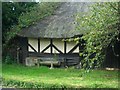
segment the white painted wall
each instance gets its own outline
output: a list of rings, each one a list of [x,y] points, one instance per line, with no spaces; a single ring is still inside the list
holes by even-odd
[[[63,39],[53,39],[53,44],[60,50],[64,53],[64,41],[61,40]],[[50,43],[50,39],[40,39],[40,52],[47,47]],[[38,53],[38,39],[30,38],[29,37],[28,42]],[[66,50],[67,48],[66,52],[68,53],[76,44],[76,42],[67,42],[67,46]],[[78,53],[79,51],[79,47],[75,49],[77,50],[74,51],[74,53]],[[44,52],[46,53],[50,53],[50,48],[49,48]],[[53,49],[53,53],[60,53],[55,49]],[[32,50],[29,46],[28,50],[29,48],[29,51],[34,52],[34,50]]]
[[[28,42],[38,53],[38,40],[34,38],[29,38],[28,41]],[[33,51],[29,45],[28,49],[29,51],[34,52],[34,49]]]
[[[63,39],[53,39],[53,43],[58,49],[64,53],[64,41],[61,40]],[[55,49],[53,49],[53,53],[60,53]]]
[[[40,39],[40,52],[47,47],[50,43],[50,39]],[[49,48],[44,52],[46,53],[50,53],[50,48]]]
[[[67,47],[66,50],[67,48],[66,52],[68,53],[76,44],[76,42],[70,41],[72,42],[67,42]],[[77,47],[74,51],[74,53],[78,53],[79,51],[79,47]]]
[[[79,53],[79,47],[77,47],[73,53]]]

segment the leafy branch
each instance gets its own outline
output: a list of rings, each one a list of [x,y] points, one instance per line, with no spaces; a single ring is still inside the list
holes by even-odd
[[[118,25],[117,25],[119,22],[118,4],[118,2],[108,2],[104,3],[97,3],[92,6],[90,12],[89,12],[82,17],[78,14],[77,17],[77,22],[81,24],[79,26],[78,24],[77,30],[79,30],[84,27],[86,27],[86,30],[90,31],[83,35],[82,39],[84,39],[86,43],[84,50],[80,55],[83,57],[84,57],[83,64],[83,68],[92,69],[90,68],[100,67],[100,66],[104,60],[106,48],[107,48],[109,44],[114,45],[115,41],[119,35],[118,35],[120,32],[118,30]]]

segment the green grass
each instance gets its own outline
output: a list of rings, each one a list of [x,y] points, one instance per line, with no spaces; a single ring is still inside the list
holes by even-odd
[[[44,88],[45,87],[50,88],[52,87],[63,88],[61,87],[72,88],[70,87],[75,88],[118,88],[118,71],[113,71],[99,70],[95,70],[88,72],[90,73],[81,74],[85,71],[84,70],[80,70],[72,68],[60,69],[61,68],[49,69],[48,67],[44,67],[42,66],[38,68],[39,67],[27,67],[20,65],[9,65],[3,64],[2,70],[3,76],[3,87],[9,87],[26,88],[40,88],[40,87]]]

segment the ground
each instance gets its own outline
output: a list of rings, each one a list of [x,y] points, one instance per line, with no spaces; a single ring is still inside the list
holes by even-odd
[[[118,88],[118,71],[116,70],[108,71],[110,70],[93,70],[87,73],[84,72],[86,71],[79,69],[74,69],[73,67],[69,68],[64,68],[66,69],[60,68],[49,69],[49,68],[44,66],[38,67],[28,67],[21,65],[15,65],[17,64],[9,65],[3,64],[2,70],[3,82],[3,87],[24,88],[41,88],[45,87],[49,88],[53,87],[62,88],[81,88]]]

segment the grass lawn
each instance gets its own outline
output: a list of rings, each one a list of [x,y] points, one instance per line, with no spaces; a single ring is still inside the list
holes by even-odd
[[[114,71],[100,70],[95,70],[88,72],[90,73],[81,74],[85,71],[84,70],[80,70],[71,68],[61,69],[60,68],[50,69],[48,67],[44,67],[42,66],[38,68],[39,67],[27,67],[20,65],[9,65],[3,64],[2,70],[3,78],[3,87],[24,88],[43,88],[45,87],[50,88],[54,87],[61,88],[65,87],[68,88],[118,88],[118,71]]]

